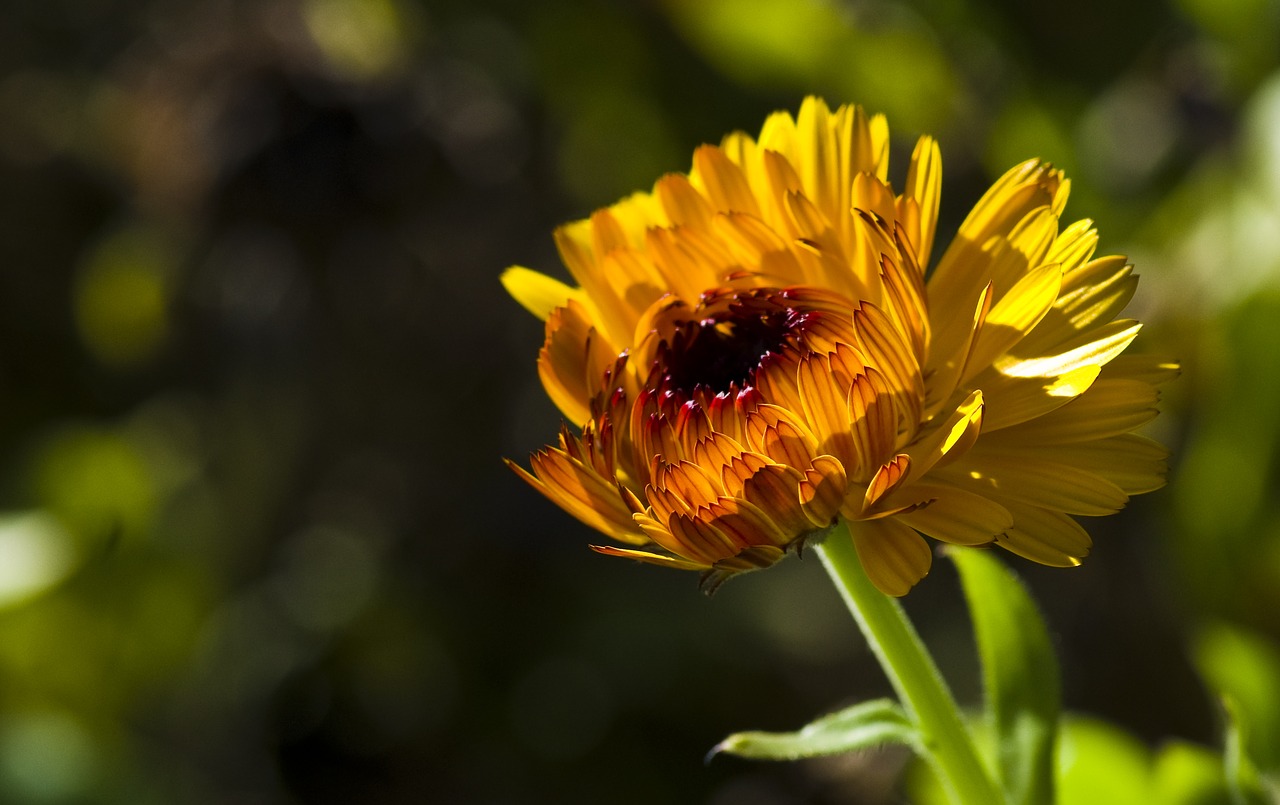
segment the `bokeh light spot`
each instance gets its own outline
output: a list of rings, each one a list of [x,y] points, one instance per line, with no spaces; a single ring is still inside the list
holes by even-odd
[[[408,44],[406,40],[410,25],[409,7],[391,0],[309,0],[305,11],[307,27],[312,37],[334,68],[354,79],[369,79],[386,73],[404,62]]]
[[[95,357],[111,367],[126,368],[142,363],[154,354],[163,343],[168,331],[167,296],[167,276],[170,271],[171,256],[159,239],[145,232],[130,230],[109,237],[92,250],[81,267],[74,298],[76,319],[82,339]]]
[[[3,774],[4,787],[20,801],[33,803],[69,801],[72,797],[89,793],[95,774],[97,759],[94,742],[82,725],[68,715],[54,712],[43,712],[8,717],[0,735],[0,770]]]
[[[38,455],[35,476],[36,491],[42,504],[65,524],[73,536],[87,547],[117,538],[128,540],[144,537],[151,524],[156,504],[156,492],[149,470],[142,457],[129,441],[111,432],[72,426],[52,435]]]
[[[0,608],[25,600],[55,584],[67,575],[74,563],[74,552],[71,538],[56,520],[43,512],[35,511],[0,515],[0,556],[5,557],[0,564]]]

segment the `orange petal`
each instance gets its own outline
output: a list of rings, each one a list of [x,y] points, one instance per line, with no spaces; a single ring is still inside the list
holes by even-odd
[[[623,542],[642,545],[645,541],[632,522],[630,510],[612,479],[604,478],[582,462],[557,449],[547,448],[531,456],[534,475],[507,459],[506,464],[535,489],[586,525]]]
[[[847,397],[848,389],[839,387],[832,374],[829,361],[819,356],[806,356],[800,363],[797,375],[798,392],[806,423],[816,437],[819,451],[835,456],[846,467],[857,467],[859,458],[857,449],[850,431],[851,427]]]
[[[616,360],[618,352],[588,318],[585,307],[571,299],[564,307],[557,308],[551,313],[546,326],[547,338],[538,358],[538,372],[547,394],[570,422],[580,426],[590,418],[590,400],[601,391],[605,372]]]
[[[650,552],[606,546],[589,545],[594,552],[606,555],[632,559],[652,564],[684,570],[706,570],[709,565],[671,556],[657,554]]]
[[[877,470],[868,485],[862,504],[861,510],[855,514],[855,519],[860,519],[874,508],[881,499],[898,487],[907,476],[910,465],[910,456],[906,454],[898,454],[883,465]]]
[[[801,509],[814,527],[823,528],[830,526],[835,519],[844,501],[848,485],[845,469],[835,457],[826,455],[815,458],[813,466],[804,472],[804,479],[798,486]]]

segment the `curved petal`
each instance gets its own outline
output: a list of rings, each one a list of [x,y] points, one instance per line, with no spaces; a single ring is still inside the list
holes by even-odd
[[[936,142],[932,137],[923,136],[917,142],[912,157],[902,198],[913,201],[917,210],[918,222],[906,229],[920,265],[927,266],[931,255],[940,205],[942,170],[940,151]]]
[[[647,541],[633,523],[630,509],[612,481],[604,478],[582,462],[571,457],[561,450],[548,448],[533,455],[530,460],[534,470],[533,474],[507,459],[506,464],[535,489],[586,525],[620,541],[632,544],[642,544]]]
[[[916,505],[896,517],[899,521],[924,534],[943,542],[962,545],[983,545],[991,542],[1014,525],[1014,518],[1005,507],[987,497],[956,487],[937,484],[916,484],[889,498],[886,503],[891,506],[910,499],[921,501],[921,505]]]
[[[600,392],[605,371],[616,361],[618,352],[598,330],[588,316],[584,307],[571,299],[567,305],[553,310],[546,324],[547,337],[538,359],[538,372],[547,394],[570,422],[580,425],[590,419],[590,401]]]
[[[890,519],[850,522],[850,530],[857,553],[868,576],[875,586],[887,595],[898,597],[905,595],[921,579],[927,574],[931,566],[932,554],[925,540],[910,527]],[[844,538],[841,534],[830,538]]]
[[[1077,567],[1090,552],[1092,541],[1085,529],[1070,517],[1057,511],[1010,502],[1006,504],[1015,521],[1015,526],[996,538],[996,544],[1018,555],[1041,564],[1057,567]]]
[[[606,546],[590,545],[591,550],[604,555],[623,557],[661,566],[689,570],[705,570],[710,566],[685,559],[643,551]]]

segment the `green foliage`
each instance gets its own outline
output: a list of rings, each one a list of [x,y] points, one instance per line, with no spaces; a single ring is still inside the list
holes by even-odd
[[[1228,746],[1241,739],[1240,716],[1247,718],[1248,728],[1244,745],[1238,748],[1239,762],[1244,764],[1246,755],[1265,770],[1280,771],[1280,653],[1274,645],[1261,636],[1239,627],[1219,623],[1203,627],[1193,644],[1192,653],[1197,667],[1211,689],[1222,694],[1228,700],[1227,712],[1229,723]]]
[[[989,551],[954,548],[947,552],[957,565],[973,622],[983,673],[987,715],[993,730],[999,776],[1009,802],[1018,805],[1053,802],[1053,757],[1061,699],[1059,674],[1048,634],[1039,612],[1024,587]]]
[[[900,706],[888,698],[861,703],[819,718],[797,731],[785,733],[759,732],[745,732],[732,734],[711,750],[709,757],[723,753],[756,760],[788,760],[836,754],[894,744],[920,747],[919,736]]]
[[[517,259],[559,274],[550,228],[688,165],[692,148],[815,93],[887,114],[895,138],[891,177],[900,181],[910,140],[935,133],[945,156],[943,233],[1009,164],[1037,154],[1067,169],[1074,185],[1067,216],[1098,221],[1101,252],[1134,255],[1147,344],[1184,360],[1154,426],[1173,449],[1172,488],[1094,526],[1099,551],[1051,600],[1069,695],[1126,727],[1067,717],[1056,748],[1060,805],[1225,805],[1272,780],[1280,763],[1280,513],[1275,492],[1280,461],[1280,228],[1280,4],[1276,0],[1088,2],[1055,17],[1030,4],[927,0],[897,2],[385,0],[194,0],[188,3],[15,3],[5,8],[14,46],[0,50],[0,306],[0,801],[46,803],[420,801],[424,789],[456,802],[727,802],[787,799],[797,778],[784,766],[682,763],[711,742],[697,725],[734,722],[769,689],[767,723],[800,724],[826,692],[879,682],[840,610],[778,568],[708,605],[681,579],[593,563],[569,525],[497,464],[541,445],[548,416],[528,349],[542,329],[500,298],[496,272]],[[573,682],[525,687],[541,652],[604,653],[599,699],[629,719],[603,725],[577,756],[547,763],[520,720],[572,700]],[[1135,685],[1096,682],[1138,672],[1154,701],[1200,710],[1178,683],[1178,641],[1146,642],[1153,618],[1173,633],[1194,632],[1193,656],[1209,688],[1234,700],[1225,764],[1208,721],[1124,702]],[[936,607],[932,579],[908,601],[925,636],[963,634],[955,600]],[[945,671],[968,655],[941,640],[934,647]],[[1176,722],[1187,740],[1142,744]],[[1125,661],[1151,648],[1151,667],[1131,670]]]
[[[1098,720],[1075,717],[1064,719],[1058,754],[1058,805],[1130,805],[1149,801],[1150,753],[1140,741],[1117,727]]]
[[[1229,696],[1223,701],[1227,720],[1223,760],[1227,783],[1233,805],[1267,805],[1260,775],[1247,749],[1245,718],[1239,706]]]
[[[1222,756],[1204,747],[1180,741],[1173,741],[1164,745],[1156,755],[1151,773],[1151,801],[1171,805],[1230,805],[1230,797],[1227,787]]]
[[[173,251],[159,234],[139,229],[115,233],[96,246],[81,265],[74,299],[76,320],[80,335],[86,346],[102,363],[120,368],[130,368],[146,362],[162,347],[169,326],[166,282],[173,273]]]

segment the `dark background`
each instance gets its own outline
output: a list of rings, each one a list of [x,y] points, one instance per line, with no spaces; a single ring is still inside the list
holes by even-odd
[[[551,439],[560,420],[535,379],[542,326],[503,294],[497,275],[516,262],[562,277],[550,230],[688,165],[694,148],[816,94],[886,113],[895,136],[891,175],[899,183],[916,136],[939,137],[946,171],[940,245],[993,178],[1018,161],[1040,155],[1065,168],[1074,181],[1069,217],[1098,220],[1104,252],[1127,252],[1144,276],[1133,311],[1149,324],[1138,348],[1179,356],[1186,367],[1150,432],[1175,448],[1171,486],[1090,527],[1097,547],[1082,569],[1064,571],[1011,562],[1041,602],[1059,647],[1069,709],[1107,721],[1141,752],[1175,740],[1220,745],[1217,688],[1245,689],[1259,765],[1280,769],[1280,697],[1273,683],[1280,629],[1280,516],[1276,502],[1280,328],[1280,5],[1274,0],[1076,3],[1056,14],[1023,2],[627,2],[383,0],[22,1],[6,4],[0,47],[0,801],[44,803],[806,803],[891,801],[904,756],[891,752],[781,766],[702,756],[729,731],[796,728],[815,715],[889,690],[815,561],[791,561],[702,597],[694,576],[593,556],[588,532],[501,466]],[[965,703],[980,698],[973,648],[953,569],[942,560],[905,602]]]

